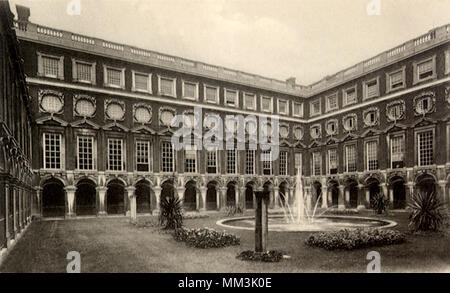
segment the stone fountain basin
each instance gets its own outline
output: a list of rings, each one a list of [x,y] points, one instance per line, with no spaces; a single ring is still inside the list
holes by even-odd
[[[333,215],[316,217],[312,223],[304,222],[306,223],[287,223],[283,215],[269,215],[268,222],[268,227],[269,231],[282,232],[309,232],[334,231],[344,229],[371,228],[381,228],[383,229],[395,227],[397,223],[393,221],[382,219],[377,219],[366,217],[344,216]],[[222,219],[216,222],[217,225],[224,227],[233,229],[250,230],[254,231],[255,220],[254,216],[246,216],[242,217],[239,217],[227,219]]]

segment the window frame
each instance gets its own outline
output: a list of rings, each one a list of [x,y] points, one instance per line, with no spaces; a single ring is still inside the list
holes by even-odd
[[[266,151],[261,151],[260,156],[262,167],[262,175],[265,176],[272,176],[273,174],[273,162],[271,159],[272,157],[271,150],[264,150]],[[265,167],[265,163],[269,163],[270,166],[270,170],[269,174],[265,174],[264,171],[269,169]],[[265,154],[268,153],[269,155],[269,160],[264,160]]]
[[[239,94],[239,90],[232,89],[228,88],[224,88],[224,105],[228,107],[235,108],[239,108],[239,101],[240,103]],[[235,104],[234,106],[228,104],[227,101],[227,92],[234,92],[236,93],[236,97]]]
[[[289,174],[288,162],[289,160],[289,151],[287,150],[280,150],[279,157],[279,166],[278,171],[280,176],[288,176]],[[281,155],[282,153],[286,155],[284,164],[283,163],[282,165],[282,160]],[[285,174],[282,174],[282,170],[283,164],[284,166],[284,168]]]
[[[187,174],[195,174],[199,173],[198,166],[198,152],[196,148],[194,147],[192,147],[188,149],[185,148],[184,151],[184,172]],[[193,152],[195,155],[195,159],[194,166],[195,170],[193,172],[188,170],[187,166],[187,162],[186,153],[188,151],[193,151]]]
[[[76,163],[76,170],[85,172],[85,171],[89,172],[90,171],[96,171],[97,169],[97,164],[96,160],[97,156],[97,145],[96,138],[94,134],[83,133],[79,133],[77,134],[76,135],[76,154],[77,158]],[[79,145],[79,141],[80,137],[93,139],[92,140],[92,169],[80,169],[80,160]]]
[[[257,110],[257,95],[253,93],[243,91],[243,102],[244,110],[258,111]],[[249,108],[246,101],[246,95],[252,95],[253,97],[253,102],[254,106],[253,108]]]
[[[323,161],[322,154],[321,150],[312,150],[311,153],[311,176],[315,176],[314,177],[318,176],[322,176],[322,165]],[[320,159],[319,166],[319,174],[316,174],[316,165],[315,158],[316,160],[316,155],[318,155]]]
[[[218,150],[214,150],[208,151],[207,149],[205,153],[206,155],[206,174],[219,174],[219,159],[218,161],[219,156],[218,154]],[[208,170],[209,166],[209,153],[215,153],[215,166],[214,166],[216,170],[214,173],[210,173]]]
[[[404,131],[400,132],[389,133],[388,137],[389,157],[389,168],[387,169],[398,169],[405,168],[405,164],[406,144],[406,136]],[[393,148],[392,139],[396,137],[402,137],[403,141],[403,160],[402,158],[403,163],[403,167],[399,168],[394,168],[393,165]]]
[[[325,108],[326,113],[334,111],[339,109],[339,97],[338,92],[337,92],[330,94],[326,96],[325,97]],[[336,107],[332,108],[330,107],[329,102],[329,98],[332,98],[330,97],[335,97],[336,99]]]
[[[138,71],[132,70],[132,91],[137,92],[147,93],[152,94],[152,74]],[[148,80],[147,89],[145,90],[136,88],[136,74],[138,75],[147,76]]]
[[[96,83],[96,62],[92,62],[81,60],[76,58],[72,58],[72,79],[74,82],[90,84],[95,85]],[[91,69],[91,79],[90,81],[78,79],[78,69],[77,64],[91,65],[90,71]]]
[[[237,149],[225,149],[226,155],[226,174],[236,174],[240,173],[238,171],[238,153]],[[229,152],[232,151],[234,152],[234,172],[229,172]]]
[[[212,104],[219,104],[220,98],[220,87],[204,83],[203,86],[203,99],[205,103]],[[207,88],[214,88],[216,91],[216,97],[215,101],[213,101],[207,100],[206,92]]]
[[[287,99],[278,98],[277,101],[277,113],[281,115],[285,115],[288,116],[290,111],[289,106],[289,100]],[[280,112],[280,101],[286,103],[286,111],[284,113]]]
[[[64,80],[64,55],[56,55],[44,53],[43,53],[39,51],[37,53],[37,66],[38,68],[37,75],[41,77],[51,78],[55,79]],[[58,72],[57,76],[49,75],[45,74],[44,69],[43,58],[47,58],[58,59]]]
[[[175,77],[171,77],[163,75],[159,75],[158,73],[158,95],[161,96],[168,97],[177,98],[177,78]],[[172,85],[173,94],[162,93],[161,90],[161,81],[162,79],[169,80],[171,80],[173,84]]]
[[[337,175],[339,172],[339,168],[338,170],[339,164],[339,157],[338,150],[337,146],[334,146],[327,149],[327,174],[330,175]],[[336,163],[336,173],[331,174],[331,162],[330,157],[331,159],[330,152],[331,151],[335,151]]]
[[[432,56],[428,57],[418,61],[414,61],[413,64],[413,85],[423,82],[436,79],[437,75],[436,60],[436,54]],[[432,71],[433,71],[432,75],[425,78],[420,79],[418,69],[419,65],[430,61],[432,62]]]
[[[245,174],[248,175],[255,175],[256,173],[256,150],[252,149],[246,149],[245,166]],[[249,152],[252,152],[252,163],[250,166],[249,162],[248,157],[249,159]],[[248,171],[248,167],[251,166],[252,166],[252,168],[253,172],[249,173]]]
[[[374,137],[364,140],[364,155],[365,167],[365,171],[371,172],[376,171],[380,169],[379,150],[379,138],[377,137]],[[370,169],[369,162],[369,152],[368,148],[370,143],[375,143],[376,147],[376,154],[377,168],[375,169]]]
[[[358,102],[358,93],[357,86],[355,83],[355,85],[348,87],[342,90],[343,103],[343,107],[344,107],[359,103]],[[352,88],[355,92],[355,101],[353,102],[348,102],[348,94],[347,94],[349,90],[352,90]]]
[[[50,130],[48,131],[43,131],[42,134],[42,169],[45,170],[64,170],[65,168],[65,139],[63,134],[59,132],[55,132]],[[45,153],[46,151],[45,136],[46,134],[57,135],[59,136],[60,146],[60,152],[59,157],[60,163],[59,161],[60,168],[47,168],[46,165],[46,157]]]
[[[153,170],[153,166],[152,161],[153,163],[152,152],[153,154],[152,145],[153,145],[150,139],[136,137],[134,141],[135,143],[135,166],[134,170],[139,173],[140,172],[152,172]],[[138,149],[138,143],[146,143],[148,146],[148,154],[147,152],[148,160],[148,164],[147,162],[148,167],[148,171],[138,171],[138,164],[142,164],[144,163],[139,163],[137,162],[138,156],[138,152],[137,147]]]
[[[402,66],[401,68],[386,73],[386,93],[388,93],[402,89],[404,89],[406,86],[406,66]],[[398,73],[401,72],[402,76],[402,86],[400,86],[396,88],[392,88],[392,85],[391,76]]]
[[[199,82],[196,82],[188,80],[182,79],[182,98],[188,100],[198,101],[199,99]],[[186,96],[186,94],[185,87],[187,83],[193,85],[195,85],[195,92],[194,97],[192,97]]]
[[[366,100],[375,98],[380,96],[380,79],[378,75],[377,77],[370,79],[367,80],[363,82],[363,100]],[[376,91],[375,95],[371,96],[368,96],[369,91],[368,90],[369,83],[375,82],[373,81],[376,81]]]
[[[261,95],[260,98],[260,106],[261,112],[268,113],[273,113],[273,97],[264,95]],[[270,99],[270,109],[267,110],[263,108],[263,99]]]
[[[415,153],[415,166],[416,166],[424,168],[436,165],[436,127],[434,126],[429,126],[425,127],[419,128],[414,131],[414,135],[415,147],[414,149]],[[432,159],[433,163],[428,165],[422,165],[420,159],[420,154],[419,145],[420,147],[419,138],[419,134],[423,133],[431,131],[433,139],[432,148],[433,155]]]
[[[103,65],[103,85],[106,87],[108,87],[120,89],[125,89],[125,69],[124,67],[120,68],[121,67],[116,67],[104,64]],[[120,87],[119,85],[111,84],[108,83],[108,69],[116,70],[121,72],[120,77]]]
[[[343,149],[344,147],[344,153],[343,151],[344,159],[344,164],[345,170],[344,168],[344,173],[356,173],[358,170],[357,160],[358,160],[357,156],[358,150],[357,148],[358,146],[357,142],[349,142],[351,143],[344,144]],[[351,146],[353,146],[355,149],[355,170],[353,171],[349,171],[349,165],[347,148]]]
[[[310,117],[318,116],[322,114],[321,101],[322,103],[321,98],[317,98],[319,99],[316,99],[310,102]],[[319,105],[319,112],[315,113],[313,113],[314,105],[316,103],[320,104]]]
[[[161,160],[160,161],[160,173],[165,174],[170,174],[176,172],[176,166],[177,152],[174,147],[170,140],[161,140],[160,143]],[[166,143],[171,145],[172,155],[172,164],[171,171],[164,171],[163,164],[164,164],[163,155],[163,147]]]
[[[295,117],[303,118],[304,116],[304,104],[305,103],[301,102],[292,101],[292,116]],[[299,114],[295,114],[295,106],[298,105],[300,106],[300,112]]]
[[[121,137],[110,136],[112,137],[107,137],[107,154],[106,152],[107,161],[106,159],[107,165],[107,169],[106,167],[107,172],[126,172],[126,145],[125,138]],[[121,170],[112,170],[110,164],[110,140],[120,140],[121,142]]]

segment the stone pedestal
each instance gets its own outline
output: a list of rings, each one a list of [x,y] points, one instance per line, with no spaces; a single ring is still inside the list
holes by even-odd
[[[132,222],[136,222],[137,220],[137,208],[135,190],[136,188],[133,186],[128,186],[126,189],[130,205],[130,218]]]

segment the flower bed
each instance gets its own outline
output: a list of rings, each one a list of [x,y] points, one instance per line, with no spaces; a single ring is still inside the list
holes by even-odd
[[[359,248],[397,244],[404,243],[405,241],[405,234],[402,233],[395,230],[367,229],[362,229],[350,230],[346,229],[332,232],[326,232],[310,235],[305,242],[308,246],[319,247],[329,250],[334,250],[338,249],[351,250]]]
[[[283,253],[279,251],[272,250],[264,253],[252,251],[253,250],[248,250],[240,253],[236,258],[241,260],[252,261],[273,262],[279,262],[283,257]]]
[[[236,245],[240,245],[240,238],[232,234],[224,232],[219,232],[213,229],[207,228],[192,229],[184,228],[180,228],[175,230],[174,235],[175,240],[180,242],[184,242],[188,245],[198,248],[215,248]]]

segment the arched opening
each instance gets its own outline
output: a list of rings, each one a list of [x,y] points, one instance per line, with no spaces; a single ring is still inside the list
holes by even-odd
[[[357,208],[358,202],[358,185],[356,181],[350,181],[347,186],[349,194],[348,203],[349,207],[352,208]]]
[[[369,192],[369,204],[379,193],[380,195],[381,191],[379,184],[379,181],[375,179],[370,179],[372,180],[367,181],[366,188],[368,188]],[[382,195],[386,197],[389,195]]]
[[[207,185],[206,204],[206,209],[209,210],[216,210],[217,208],[217,183],[215,182],[209,182]]]
[[[175,197],[175,189],[172,180],[166,180],[161,186],[161,199],[164,198],[171,198]]]
[[[107,186],[106,203],[106,209],[108,214],[124,214],[125,212],[125,202],[124,198],[125,194],[124,185],[122,181],[116,179],[111,181],[110,181]]]
[[[150,213],[151,211],[151,190],[149,182],[145,180],[140,180],[140,181],[136,183],[135,188],[136,188],[135,192],[136,198],[136,209],[137,213]]]
[[[187,182],[185,186],[184,200],[183,205],[185,210],[188,211],[193,211],[197,209],[196,203],[197,203],[196,197],[197,197],[196,185],[195,181],[190,180],[192,181]]]
[[[226,201],[226,205],[229,206],[235,206],[236,204],[235,193],[236,195],[236,186],[235,182],[231,182],[227,184]]]
[[[283,207],[284,206],[288,203],[289,197],[288,191],[288,187],[286,182],[282,182],[279,186],[279,195],[280,203]]]
[[[65,217],[66,204],[64,187],[63,183],[59,180],[55,179],[50,179],[45,182],[43,186],[42,197],[42,209],[43,217]]]
[[[253,186],[254,186],[252,182],[250,182],[246,184],[245,195],[245,208],[248,209],[253,209],[254,207],[254,190]]]
[[[331,195],[331,207],[333,207],[337,208],[339,204],[339,194],[338,183],[334,181],[330,181],[332,182],[329,182],[328,189]]]
[[[315,181],[313,184],[313,192],[312,197],[313,201],[312,203],[313,207],[317,205],[318,206],[320,206],[320,203],[316,203],[320,200],[321,200],[322,192],[322,186],[320,182]]]
[[[75,210],[76,214],[80,216],[85,215],[95,215],[97,211],[96,206],[96,184],[92,180],[88,179],[81,179],[77,184],[77,188],[75,194]]]
[[[393,209],[404,209],[406,206],[406,191],[404,179],[400,177],[396,177],[391,180],[390,184],[392,189],[393,197]]]
[[[436,183],[434,177],[428,174],[425,174],[417,178],[416,183],[416,188],[417,192],[419,192],[427,194],[431,194],[436,192],[437,191],[436,187]]]

